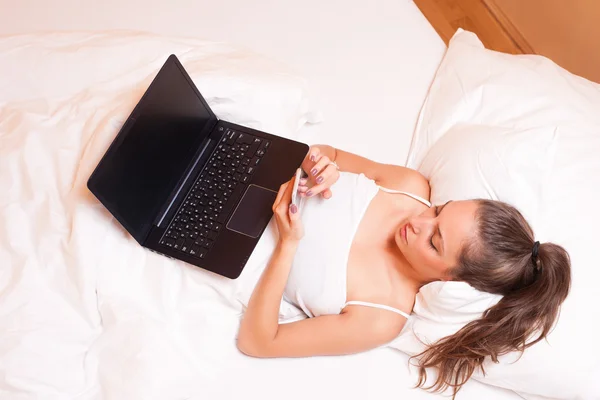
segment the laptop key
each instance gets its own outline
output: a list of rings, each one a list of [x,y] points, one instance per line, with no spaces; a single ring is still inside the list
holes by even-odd
[[[211,239],[209,240],[214,241],[218,235],[218,233],[214,231],[209,231],[207,235],[208,239]]]
[[[189,252],[189,248],[190,248],[184,241],[184,245],[183,243],[180,250],[183,252],[187,252],[185,253]]]
[[[243,144],[252,144],[253,140],[253,138],[249,135],[244,133],[240,133],[236,141],[236,143]]]
[[[190,250],[194,244],[194,240],[188,238],[183,245],[181,250],[184,252],[190,253],[189,252]]]
[[[226,143],[230,145],[234,144],[237,137],[238,133],[232,130],[228,130],[228,131],[226,134]]]
[[[236,205],[244,190],[246,185],[242,184],[238,184],[233,191],[229,197],[228,201],[225,204],[223,209],[216,220],[216,221],[220,223],[224,223],[232,209],[234,205]]]
[[[182,246],[185,242],[185,239],[183,238],[181,238],[174,242],[173,248],[180,250]]]
[[[200,250],[200,247],[196,245],[194,245],[190,247],[189,254],[192,255],[197,255]]]
[[[256,137],[254,141],[246,153],[247,157],[253,157],[261,144],[262,144],[262,140],[257,138]]]
[[[250,176],[248,175],[243,175],[242,179],[241,180],[242,183],[248,183],[250,180]]]

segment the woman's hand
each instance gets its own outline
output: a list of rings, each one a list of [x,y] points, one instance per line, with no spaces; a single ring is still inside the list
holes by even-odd
[[[292,192],[294,184],[295,176],[291,180],[281,185],[275,201],[272,207],[276,220],[279,233],[279,243],[298,243],[304,234],[303,226],[300,217],[297,206],[291,203]]]
[[[340,174],[337,167],[328,156],[322,153],[318,146],[311,146],[308,154],[302,164],[302,169],[308,174],[308,178],[301,179],[298,189],[301,196],[306,197],[310,197],[321,194],[323,198],[328,199],[333,195],[330,188],[339,178]],[[308,188],[309,179],[313,186]]]

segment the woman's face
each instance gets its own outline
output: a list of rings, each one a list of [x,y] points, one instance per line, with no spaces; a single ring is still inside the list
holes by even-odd
[[[454,201],[438,206],[434,206],[420,214],[409,219],[406,224],[400,226],[395,236],[395,242],[407,261],[420,278],[426,281],[443,280],[450,280],[449,270],[457,265],[458,257],[463,245],[473,239],[476,227],[475,216],[478,204],[474,201]]]

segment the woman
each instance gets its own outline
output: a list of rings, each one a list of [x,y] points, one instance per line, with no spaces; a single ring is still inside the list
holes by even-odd
[[[517,210],[503,202],[484,200],[456,201],[432,207],[429,203],[429,184],[417,171],[397,166],[385,165],[324,145],[312,146],[302,166],[313,186],[309,188],[306,178],[300,182],[299,190],[306,199],[302,212],[290,203],[293,180],[281,186],[273,207],[280,236],[274,253],[251,297],[238,334],[238,349],[249,355],[259,357],[294,357],[347,354],[365,351],[388,343],[400,333],[412,309],[416,294],[421,286],[436,280],[452,280],[463,281],[482,291],[503,295],[499,303],[487,310],[481,318],[468,324],[455,334],[434,344],[418,356],[420,364],[419,387],[425,384],[427,367],[438,367],[439,374],[432,388],[442,391],[449,386],[456,392],[482,364],[486,356],[497,362],[497,356],[515,350],[522,350],[547,336],[557,317],[560,305],[568,294],[570,283],[570,261],[566,250],[554,244],[537,242],[529,225]],[[286,324],[278,324],[279,307],[282,296],[299,306],[312,318]],[[335,197],[329,188],[335,183]]]

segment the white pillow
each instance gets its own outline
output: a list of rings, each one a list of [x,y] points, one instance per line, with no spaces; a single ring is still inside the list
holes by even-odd
[[[572,263],[572,291],[563,305],[559,321],[547,340],[533,346],[519,359],[519,352],[503,356],[499,364],[485,363],[486,376],[476,373],[475,378],[489,384],[517,391],[527,399],[554,398],[590,398],[592,375],[600,362],[600,292],[596,287],[600,273],[597,267],[597,241],[600,224],[600,208],[595,205],[600,193],[600,86],[573,75],[541,56],[515,56],[486,50],[474,34],[459,30],[452,40],[435,78],[421,113],[409,155],[408,166],[419,170],[431,181],[431,201],[436,205],[446,201],[478,197],[501,200],[515,205],[533,226],[537,240],[554,242],[565,247],[570,254]],[[436,282],[422,288],[417,297],[413,316],[401,334],[391,345],[410,354],[417,354],[425,348],[422,342],[431,343],[454,332],[497,302],[499,297],[479,292],[460,282]]]

